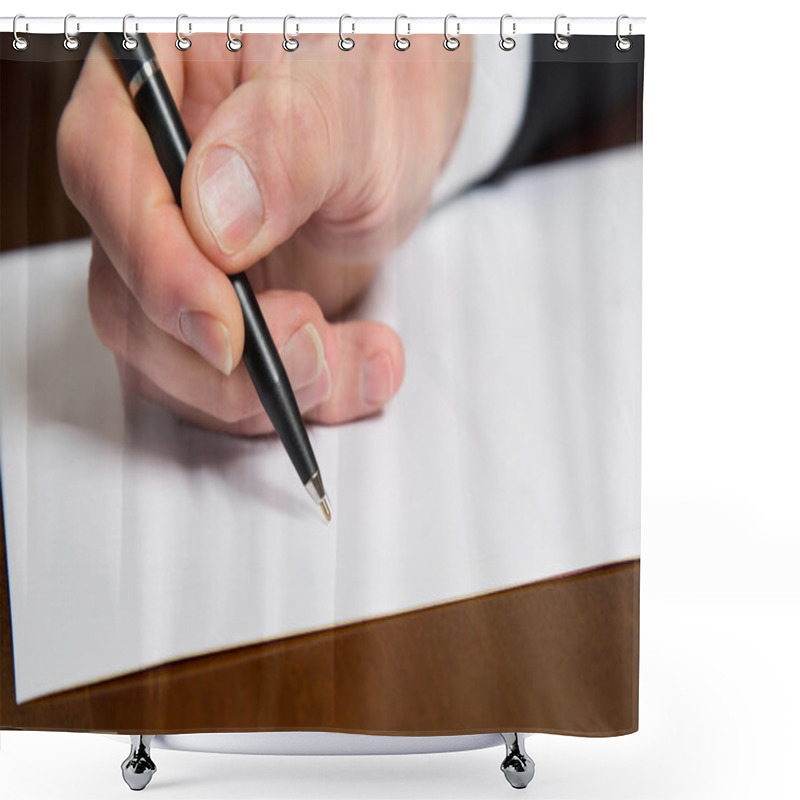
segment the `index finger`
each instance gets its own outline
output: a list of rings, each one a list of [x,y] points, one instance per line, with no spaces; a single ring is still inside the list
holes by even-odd
[[[192,347],[215,367],[228,374],[240,359],[243,343],[243,323],[236,295],[227,277],[198,249],[189,232],[145,130],[137,114],[103,37],[96,40],[60,122],[57,141],[61,176],[67,194],[91,226],[124,281],[138,301],[147,317],[158,327]],[[183,86],[181,65],[166,58],[162,66],[176,100],[180,104]],[[165,44],[154,36],[153,44],[156,51]]]

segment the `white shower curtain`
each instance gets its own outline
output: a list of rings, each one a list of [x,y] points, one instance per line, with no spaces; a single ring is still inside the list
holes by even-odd
[[[349,50],[335,33],[242,34],[243,47],[227,49],[227,35],[193,32],[191,49],[175,48],[175,35],[152,35],[154,49],[193,142],[177,204],[103,37],[70,52],[59,37],[33,37],[24,51],[2,36],[3,216],[0,262],[0,366],[3,557],[0,727],[169,734],[221,731],[320,731],[418,736],[534,731],[596,736],[629,733],[638,728],[638,594],[640,541],[641,207],[643,37],[571,34],[566,49],[550,34],[516,34],[513,47],[488,34],[451,33],[450,50],[440,34],[363,35],[344,24]],[[225,275],[246,268],[293,384],[333,511],[328,525],[308,498],[239,361],[245,328]]]

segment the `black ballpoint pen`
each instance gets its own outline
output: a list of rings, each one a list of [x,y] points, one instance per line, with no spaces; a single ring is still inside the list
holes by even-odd
[[[240,303],[244,319],[245,335],[243,359],[265,410],[309,494],[321,509],[326,519],[330,522],[331,514],[314,454],[284,367],[246,275],[242,272],[230,277]],[[181,178],[191,143],[147,35],[140,33],[136,36],[137,46],[130,50],[124,47],[122,35],[107,33],[107,38],[140,118],[146,128],[160,164],[168,180],[177,204],[181,204]]]

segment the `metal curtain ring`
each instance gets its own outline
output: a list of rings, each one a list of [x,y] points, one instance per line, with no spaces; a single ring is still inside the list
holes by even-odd
[[[123,39],[122,46],[127,50],[134,50],[138,45],[138,40],[134,37],[129,36],[127,32],[127,23],[128,19],[135,19],[134,15],[128,14],[123,17],[122,28]],[[136,25],[136,29],[138,30],[138,25]]]
[[[299,46],[299,39],[289,36],[287,30],[288,20],[297,18],[292,15],[288,15],[284,18],[283,29],[283,37],[284,35],[283,48],[288,52],[293,52],[297,50]],[[296,29],[299,33],[299,26],[296,25]]]
[[[349,37],[344,37],[343,32],[343,23],[345,19],[353,19],[349,14],[345,14],[340,17],[339,24],[339,41],[338,45],[341,50],[345,51],[349,51],[353,49],[355,45],[354,39]],[[353,33],[355,30],[355,24],[351,23]]]
[[[621,28],[621,20],[630,18],[626,15],[621,15],[617,18],[616,29],[617,40],[615,46],[619,51],[624,52],[630,50],[632,44],[630,39],[623,37],[620,32]],[[632,31],[632,26],[629,22],[629,36]]]
[[[226,47],[231,52],[237,52],[242,49],[243,44],[242,40],[234,37],[231,32],[231,25],[232,21],[240,18],[236,15],[232,15],[228,17],[227,26],[227,38]],[[240,30],[241,32],[241,25]]]
[[[570,45],[569,39],[561,35],[560,34],[558,29],[559,25],[559,20],[568,18],[564,14],[560,14],[555,17],[554,28],[554,33],[555,37],[554,44],[555,50],[564,51],[568,49]],[[571,32],[571,24],[567,21],[567,36],[569,36]]]
[[[188,18],[188,14],[179,14],[176,19],[176,38],[175,47],[181,51],[187,51],[192,45],[192,41],[188,38],[182,35],[180,28],[181,20]],[[190,21],[189,26],[189,32],[191,33],[192,26]]]
[[[460,45],[460,41],[457,37],[460,32],[460,22],[457,22],[456,27],[457,35],[454,37],[450,36],[448,32],[448,24],[450,19],[455,19],[458,17],[454,14],[449,14],[445,17],[444,24],[444,36],[443,47],[449,51],[456,51]]]
[[[411,44],[410,39],[399,36],[399,23],[400,19],[407,19],[406,15],[402,14],[395,17],[395,38],[394,47],[399,51],[407,51]],[[407,22],[408,34],[410,34],[410,23]]]
[[[66,14],[64,21],[64,40],[63,45],[66,50],[71,51],[77,50],[79,46],[79,40],[68,32],[68,24],[70,19],[76,19],[76,14]],[[76,30],[79,30],[79,23],[76,23]]]
[[[25,38],[18,35],[17,28],[18,20],[25,19],[25,15],[19,14],[13,17],[13,24],[12,28],[13,32],[13,46],[15,50],[20,51],[26,50],[29,44],[28,40]],[[26,32],[28,27],[26,22]]]
[[[516,41],[513,37],[505,35],[504,30],[505,20],[512,18],[512,14],[503,14],[500,20],[500,40],[499,45],[502,50],[507,51],[513,50],[516,45]],[[516,24],[515,21],[512,25],[512,33],[516,33]]]

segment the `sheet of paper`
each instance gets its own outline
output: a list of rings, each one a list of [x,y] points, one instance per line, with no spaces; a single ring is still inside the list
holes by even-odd
[[[184,657],[475,595],[631,557],[639,554],[641,157],[636,147],[518,172],[499,186],[476,189],[436,211],[383,267],[358,313],[396,326],[406,346],[407,376],[398,397],[377,417],[336,428],[312,427],[310,434],[331,500],[334,522],[326,527],[275,438],[239,439],[191,427],[155,406],[122,394],[112,356],[97,341],[88,315],[85,286],[89,247],[83,242],[5,254],[0,261],[0,371],[2,475],[18,701]]]

